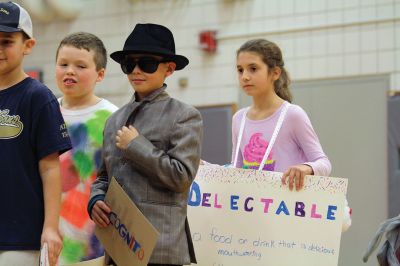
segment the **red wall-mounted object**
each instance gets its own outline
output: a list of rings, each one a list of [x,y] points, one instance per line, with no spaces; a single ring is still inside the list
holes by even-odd
[[[25,70],[26,74],[31,77],[40,81],[41,82],[43,82],[43,74],[42,70],[38,69],[27,69],[29,70]]]
[[[200,32],[199,37],[200,46],[203,51],[209,52],[211,53],[216,51],[217,47],[216,31],[212,30],[206,30],[208,31],[204,31]]]

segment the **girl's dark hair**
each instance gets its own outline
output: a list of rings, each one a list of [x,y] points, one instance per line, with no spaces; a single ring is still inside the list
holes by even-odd
[[[237,56],[242,52],[252,52],[256,53],[260,56],[262,60],[268,67],[269,74],[273,68],[278,67],[281,69],[281,74],[279,78],[274,83],[274,88],[277,95],[281,98],[289,102],[292,102],[292,95],[289,89],[290,79],[288,73],[284,67],[284,62],[282,57],[282,53],[279,47],[273,42],[263,39],[253,39],[255,40],[250,40],[243,44],[237,51]]]

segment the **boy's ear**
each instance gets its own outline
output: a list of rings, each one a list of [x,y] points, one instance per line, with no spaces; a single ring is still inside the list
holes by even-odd
[[[176,68],[176,63],[171,61],[171,62],[166,63],[168,64],[167,67],[166,77],[170,76],[175,70]]]
[[[98,72],[98,76],[96,80],[96,82],[100,82],[104,79],[105,75],[105,70],[106,69],[102,68],[98,71],[96,72]]]
[[[35,45],[36,44],[36,40],[32,38],[30,39],[28,39],[24,41],[24,49],[23,54],[26,55],[30,54],[32,50],[32,49]]]

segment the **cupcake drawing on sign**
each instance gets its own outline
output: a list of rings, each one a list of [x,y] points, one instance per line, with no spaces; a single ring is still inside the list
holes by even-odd
[[[244,153],[243,168],[248,169],[254,169],[258,170],[259,167],[264,156],[266,150],[269,144],[270,143],[262,139],[262,133],[254,133],[250,139],[248,144],[244,147]],[[262,170],[274,171],[275,162],[276,161],[272,159],[273,155],[272,149]]]

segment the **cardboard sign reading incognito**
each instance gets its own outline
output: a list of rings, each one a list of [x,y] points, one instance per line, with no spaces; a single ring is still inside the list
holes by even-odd
[[[100,228],[96,226],[95,233],[107,252],[119,266],[146,266],[149,260],[156,243],[159,233],[140,211],[137,207],[113,177],[105,198],[105,202],[109,205],[112,211],[110,215],[110,225],[105,228]]]

